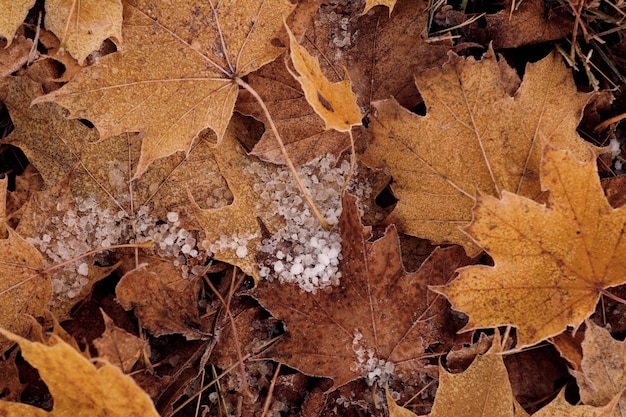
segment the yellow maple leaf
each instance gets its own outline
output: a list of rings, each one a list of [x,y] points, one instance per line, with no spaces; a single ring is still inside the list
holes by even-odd
[[[38,275],[37,271],[43,269],[44,264],[42,255],[22,237],[6,224],[6,201],[8,178],[0,179],[0,321],[0,327],[8,329],[16,333],[24,335],[30,330],[30,324],[29,315],[37,317],[42,315],[47,308],[51,297],[52,289],[49,277]],[[0,355],[13,344],[4,340],[0,340]]]
[[[287,26],[287,30],[290,40],[291,58],[296,70],[300,75],[292,74],[300,84],[308,102],[318,115],[325,121],[326,129],[334,129],[341,132],[350,130],[352,126],[361,124],[361,114],[356,102],[356,95],[352,92],[349,78],[337,83],[331,83],[323,74],[317,59],[309,55],[305,48],[299,45],[291,31]]]
[[[82,65],[89,54],[99,48],[104,39],[111,38],[119,48],[121,44],[122,36],[122,0],[96,0],[87,1],[65,0],[48,0],[45,4],[46,11],[45,20],[46,28],[56,34],[61,40],[61,47],[67,50]]]
[[[541,185],[551,191],[550,206],[539,204],[527,198],[504,191],[501,201],[491,196],[479,196],[474,211],[474,221],[465,231],[493,257],[494,266],[477,265],[459,269],[459,278],[444,287],[432,288],[448,297],[454,308],[469,313],[470,321],[463,330],[512,324],[517,328],[518,348],[528,346],[560,333],[569,325],[577,327],[593,312],[600,295],[605,289],[626,283],[626,240],[623,235],[626,221],[626,207],[612,209],[605,196],[598,177],[595,157],[581,164],[568,152],[548,147],[544,152],[541,170]]]
[[[0,37],[3,37],[7,39],[7,46],[11,44],[15,33],[17,29],[26,17],[31,7],[35,4],[35,0],[0,0],[0,10],[3,10],[0,14]]]
[[[499,335],[496,331],[490,350],[484,355],[478,356],[465,372],[458,374],[451,374],[440,365],[440,379],[433,407],[429,417],[467,416],[514,417],[514,398],[508,375],[501,352],[500,339]]]
[[[148,395],[139,388],[131,378],[123,374],[120,369],[103,360],[98,361],[103,365],[98,368],[69,345],[54,336],[56,343],[50,346],[30,341],[0,328],[0,333],[10,340],[19,343],[24,358],[37,369],[43,381],[47,384],[55,405],[50,413],[34,406],[0,400],[0,414],[9,417],[38,416],[59,417],[63,416],[88,417],[104,415],[112,417],[145,417],[158,416],[153,404]]]
[[[369,145],[362,159],[369,166],[386,168],[394,178],[392,188],[399,201],[387,222],[394,223],[404,233],[429,239],[435,243],[451,242],[463,245],[470,256],[481,250],[459,227],[469,224],[476,191],[498,197],[504,189],[535,199],[541,194],[539,183],[539,163],[542,147],[546,142],[563,149],[571,149],[579,159],[586,158],[590,145],[576,135],[576,128],[588,96],[577,91],[571,76],[558,55],[552,54],[538,62],[527,66],[524,81],[519,88],[513,70],[505,63],[499,62],[491,49],[480,62],[451,55],[449,62],[440,70],[427,71],[416,75],[416,82],[427,106],[427,116],[416,116],[392,100],[377,101],[369,130]]]
[[[236,80],[275,59],[283,50],[270,43],[282,29],[283,18],[294,8],[285,0],[275,0],[243,2],[232,0],[221,1],[218,8],[210,2],[204,2],[193,7],[183,0],[155,4],[147,1],[125,2],[123,28],[124,47],[120,51],[103,57],[98,63],[78,73],[73,80],[62,88],[34,101],[55,101],[70,110],[70,117],[89,119],[98,129],[102,139],[130,131],[144,132],[141,154],[134,177],[140,176],[154,160],[181,151],[188,152],[195,137],[207,126],[215,131],[220,142],[232,114],[239,87]]]

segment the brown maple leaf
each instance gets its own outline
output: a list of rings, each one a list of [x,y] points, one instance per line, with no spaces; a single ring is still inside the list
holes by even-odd
[[[322,119],[315,112],[306,100],[298,82],[290,75],[283,61],[279,59],[248,75],[247,81],[263,99],[271,114],[277,129],[283,140],[287,152],[295,165],[301,165],[317,157],[331,153],[338,158],[341,152],[349,146],[350,142],[348,133],[332,130],[326,130]],[[266,161],[284,164],[285,159],[271,130],[267,127],[260,140],[255,146],[251,153]],[[267,125],[267,119],[258,102],[246,91],[242,91],[236,105],[236,110],[243,114],[252,116]]]
[[[408,377],[423,370],[424,363],[421,358],[427,349],[440,352],[450,347],[450,335],[445,324],[447,313],[443,303],[427,291],[426,284],[434,282],[446,282],[455,268],[468,262],[458,247],[435,251],[417,273],[407,273],[402,266],[397,233],[393,226],[389,226],[384,236],[370,243],[370,228],[362,226],[354,197],[347,195],[343,201],[343,211],[339,224],[342,240],[341,282],[338,286],[314,294],[302,292],[296,284],[283,284],[276,288],[276,284],[260,283],[253,295],[278,318],[286,322],[288,332],[284,339],[267,353],[268,356],[285,363],[307,374],[330,377],[334,380],[334,388],[360,377],[372,377],[383,368],[388,372],[394,369]]]
[[[361,158],[367,165],[386,168],[394,179],[392,188],[399,201],[388,220],[405,233],[429,239],[434,243],[452,242],[463,245],[469,255],[481,250],[459,227],[469,224],[476,191],[497,196],[505,189],[534,199],[540,197],[539,164],[542,149],[546,142],[560,148],[572,150],[579,159],[586,158],[591,146],[576,134],[576,127],[589,95],[578,92],[569,72],[557,54],[552,54],[538,62],[527,66],[524,81],[518,89],[514,74],[505,62],[498,62],[492,49],[479,61],[461,58],[451,53],[449,62],[441,69],[416,74],[416,82],[428,108],[426,116],[415,116],[393,100],[377,101],[369,132],[369,146]]]
[[[35,4],[35,0],[0,0],[0,10],[4,10],[0,15],[0,37],[7,39],[7,46],[12,43],[16,30],[23,22],[32,6]]]
[[[544,151],[541,170],[541,187],[551,191],[549,208],[527,198],[504,191],[501,200],[484,195],[478,197],[472,223],[465,231],[493,257],[494,266],[478,265],[460,269],[459,278],[446,286],[433,289],[447,296],[455,308],[469,314],[470,320],[465,329],[511,325],[516,326],[519,349],[560,333],[569,325],[577,327],[593,312],[600,295],[608,288],[626,283],[626,240],[623,235],[626,222],[626,207],[612,208],[605,197],[597,173],[596,160],[589,155],[585,163],[579,163],[570,152],[548,148]]]
[[[217,133],[218,143],[222,139],[233,110],[239,87],[236,80],[275,59],[284,50],[270,43],[281,31],[284,18],[293,8],[286,0],[260,0],[244,3],[234,0],[221,1],[217,7],[211,2],[198,2],[194,4],[181,0],[155,3],[143,1],[124,2],[123,49],[100,59],[96,64],[78,73],[73,80],[62,88],[34,101],[55,101],[70,110],[70,117],[90,119],[98,129],[102,140],[124,132],[144,132],[141,153],[134,177],[140,176],[154,160],[179,151],[188,152],[195,137],[207,126]]]

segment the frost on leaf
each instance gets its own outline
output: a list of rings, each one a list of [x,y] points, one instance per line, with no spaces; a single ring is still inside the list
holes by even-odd
[[[334,380],[334,388],[364,376],[369,383],[382,382],[398,372],[408,379],[424,371],[422,355],[429,349],[429,354],[450,349],[452,334],[445,324],[448,316],[444,300],[427,291],[427,284],[437,282],[447,282],[456,268],[469,262],[458,247],[435,251],[417,273],[406,273],[401,262],[397,232],[391,225],[383,237],[373,242],[369,241],[370,229],[361,224],[355,198],[347,194],[343,201],[343,210],[339,224],[342,237],[341,284],[313,293],[302,292],[296,284],[268,284],[262,280],[253,294],[276,317],[284,321],[288,330],[286,338],[265,354],[307,374],[330,377]]]
[[[427,71],[416,75],[416,82],[427,106],[427,116],[415,116],[393,100],[377,102],[369,131],[369,145],[362,159],[368,166],[386,168],[395,180],[392,187],[399,202],[387,221],[395,224],[401,232],[429,239],[435,243],[451,242],[463,245],[468,254],[475,254],[481,249],[459,228],[470,223],[476,192],[498,197],[505,190],[534,199],[541,197],[539,182],[539,163],[544,145],[548,143],[558,148],[571,150],[578,159],[587,158],[590,146],[577,135],[576,128],[589,95],[578,93],[571,76],[558,54],[552,54],[538,62],[527,66],[524,81],[518,89],[516,77],[506,63],[498,62],[491,49],[480,61],[461,58],[451,53],[449,62],[440,70]]]
[[[3,10],[0,14],[0,37],[3,37],[7,39],[7,46],[11,44],[17,29],[24,20],[28,13],[31,7],[35,4],[35,0],[0,0],[0,10]]]
[[[281,32],[284,18],[293,8],[286,0],[274,0],[243,2],[232,0],[221,1],[218,7],[212,7],[212,2],[192,2],[177,0],[155,4],[148,1],[124,2],[123,47],[120,51],[103,57],[99,62],[77,74],[70,83],[37,101],[55,101],[70,110],[70,117],[88,119],[97,127],[102,139],[126,132],[144,132],[141,154],[134,177],[140,176],[153,161],[180,151],[188,152],[194,138],[207,126],[217,133],[218,141],[223,137],[232,114],[239,87],[232,77],[242,77],[276,58],[283,50],[270,42]]]
[[[504,191],[501,201],[491,196],[479,196],[474,211],[474,221],[465,231],[493,257],[494,266],[476,265],[459,270],[459,278],[444,287],[433,288],[450,299],[454,308],[467,313],[471,317],[464,330],[513,324],[517,328],[518,348],[523,348],[560,333],[568,326],[578,327],[594,310],[601,292],[608,288],[624,284],[626,280],[626,240],[623,235],[626,221],[626,207],[612,208],[604,195],[597,172],[596,162],[589,152],[586,162],[580,164],[571,153],[548,147],[544,153],[541,170],[541,182],[543,189],[550,190],[550,206]]]
[[[514,399],[506,368],[504,364],[503,356],[499,354],[502,350],[500,344],[500,338],[496,332],[491,349],[484,355],[478,356],[466,371],[459,374],[451,374],[440,365],[440,374],[439,385],[432,410],[428,417],[467,416],[514,417]]]
[[[158,416],[150,397],[138,387],[130,377],[124,375],[120,369],[103,360],[100,361],[101,366],[97,368],[72,347],[54,336],[51,340],[51,346],[29,341],[0,328],[0,333],[6,338],[19,343],[22,354],[29,363],[38,370],[42,380],[46,383],[54,401],[53,409],[50,413],[33,406],[0,400],[0,415],[11,417],[34,416],[38,417],[73,416],[80,417],[105,415],[112,417],[154,417]]]
[[[613,415],[617,417],[626,413],[626,399],[623,394],[626,384],[626,342],[615,340],[607,330],[600,327],[588,319],[586,323],[587,327],[582,345],[583,357],[580,372],[572,371],[579,387],[581,400],[585,405],[603,406],[609,403],[618,395],[619,402]]]
[[[54,33],[61,41],[61,46],[67,50],[82,65],[89,54],[98,49],[105,39],[110,38],[120,47],[122,38],[122,4],[121,0],[78,1],[72,0],[48,0],[45,4],[46,9],[45,22],[46,28]]]

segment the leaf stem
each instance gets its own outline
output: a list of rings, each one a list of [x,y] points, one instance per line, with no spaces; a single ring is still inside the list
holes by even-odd
[[[275,137],[280,149],[295,180],[305,199],[311,208],[313,213],[321,224],[326,230],[332,230],[333,226],[327,222],[317,208],[301,180],[288,154],[281,137],[264,102],[258,93],[247,83],[237,76],[233,79],[237,84],[249,92],[257,101],[261,107],[267,119],[271,129]]]

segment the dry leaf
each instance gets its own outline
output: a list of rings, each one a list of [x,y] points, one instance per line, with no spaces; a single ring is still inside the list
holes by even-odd
[[[197,301],[201,283],[197,280],[188,283],[185,289],[181,291],[172,288],[155,273],[147,271],[145,265],[141,265],[137,268],[125,274],[117,285],[116,290],[117,300],[126,311],[134,310],[134,314],[141,320],[142,326],[151,332],[155,336],[179,333],[185,336],[188,340],[203,339],[209,335],[208,324],[200,320]]]
[[[611,401],[604,406],[600,407],[595,407],[587,405],[572,405],[567,402],[565,398],[565,390],[562,390],[556,398],[550,403],[531,416],[534,417],[605,417],[620,416],[619,411],[616,407],[620,396],[615,396]],[[619,414],[614,414],[616,412]]]
[[[366,0],[366,3],[363,11],[362,14],[365,14],[372,8],[379,5],[383,5],[387,7],[389,11],[389,13],[390,17],[392,13],[396,2],[396,0]]]
[[[28,62],[30,51],[32,47],[32,40],[21,37],[17,37],[14,43],[7,47],[6,42],[0,40],[0,80],[8,76],[19,69]]]
[[[351,84],[349,78],[337,83],[330,82],[323,74],[317,59],[308,54],[305,48],[301,47],[287,26],[290,43],[290,54],[292,62],[298,74],[292,73],[295,79],[299,82],[308,102],[315,111],[325,122],[326,130],[333,129],[342,132],[349,131],[352,127],[361,123],[361,113],[356,104],[356,98],[351,89]]]
[[[206,126],[215,131],[220,142],[224,134],[232,113],[238,90],[234,77],[242,77],[276,58],[283,50],[270,44],[281,30],[284,17],[293,9],[286,0],[255,1],[243,3],[235,0],[225,0],[215,9],[210,2],[198,2],[194,4],[181,0],[162,2],[157,6],[147,0],[124,4],[123,49],[100,59],[96,64],[80,72],[64,87],[34,102],[55,101],[70,110],[70,117],[88,119],[97,127],[102,140],[129,131],[144,131],[141,153],[133,178],[139,177],[153,161],[180,151],[189,152],[193,140]]]
[[[613,209],[606,200],[598,176],[595,158],[589,157],[585,163],[579,163],[570,152],[548,148],[544,152],[541,170],[541,187],[551,190],[550,207],[505,191],[500,200],[490,196],[479,196],[474,211],[474,221],[466,230],[493,258],[494,266],[477,265],[461,269],[459,278],[446,286],[433,288],[448,297],[455,309],[469,313],[470,319],[464,330],[512,324],[517,327],[518,349],[531,345],[562,332],[568,325],[576,328],[594,311],[601,292],[606,288],[626,283],[626,241],[623,237],[623,226],[626,221],[626,207]]]
[[[98,355],[119,368],[125,373],[130,372],[135,364],[142,354],[147,342],[136,336],[129,333],[115,325],[110,317],[100,308],[105,325],[105,329],[101,337],[93,340],[93,344],[98,351]]]
[[[526,0],[506,3],[506,8],[496,13],[485,16],[486,26],[476,23],[464,26],[462,30],[470,41],[478,42],[484,45],[491,44],[495,49],[508,48],[514,48],[526,45],[530,45],[557,40],[571,35],[574,22],[570,14],[557,11],[550,10],[551,4],[540,0]],[[512,13],[510,9],[514,3],[516,8]]]
[[[377,372],[387,374],[395,372],[407,379],[424,370],[422,355],[445,351],[452,345],[445,304],[426,290],[426,284],[434,282],[447,282],[457,267],[468,262],[458,247],[435,251],[417,273],[407,273],[402,266],[397,233],[393,225],[388,228],[385,235],[374,242],[370,242],[370,229],[362,226],[354,197],[347,195],[343,201],[343,211],[339,225],[342,238],[341,283],[328,291],[320,291],[316,294],[301,292],[296,284],[271,284],[261,281],[254,295],[276,317],[285,321],[288,331],[286,337],[265,355],[309,374],[333,378],[335,388],[360,377],[369,376],[372,380]]]
[[[581,371],[571,371],[576,378],[583,404],[600,407],[613,403],[616,395],[619,401],[613,413],[607,414],[615,417],[619,417],[626,413],[626,398],[623,394],[626,389],[626,342],[615,340],[607,330],[600,327],[588,319],[585,323],[587,327],[582,345],[583,357],[581,364]]]
[[[0,328],[0,333],[12,341],[19,343],[23,357],[38,371],[53,397],[54,405],[51,413],[30,405],[0,400],[0,414],[8,417],[39,416],[60,417],[64,416],[87,417],[104,415],[112,417],[149,417],[158,415],[150,399],[134,382],[130,377],[123,375],[119,369],[102,360],[102,365],[98,369],[78,352],[58,338],[56,345],[50,346],[31,342]]]
[[[180,183],[189,185],[196,202],[203,208],[210,208],[229,190],[216,167],[213,148],[208,141],[203,139],[194,144],[186,158],[182,155],[176,155],[156,161],[141,178],[129,184],[133,168],[139,159],[140,145],[136,135],[122,135],[111,138],[104,143],[97,143],[97,133],[78,121],[66,119],[62,108],[52,103],[43,103],[30,106],[30,102],[42,92],[41,86],[26,77],[10,77],[9,82],[9,93],[6,103],[16,129],[1,141],[20,147],[41,173],[49,187],[59,183],[71,172],[72,193],[77,197],[97,200],[98,206],[109,209],[113,214],[123,209],[129,218],[133,208],[148,206],[152,215],[165,218],[168,212],[178,212],[182,228],[195,229],[199,227],[190,204],[187,191]],[[131,204],[131,186],[133,200]]]
[[[388,389],[386,389],[386,398],[388,407],[389,417],[418,417],[418,416],[405,408],[400,406],[395,402],[390,394]]]
[[[398,0],[390,17],[388,8],[378,7],[366,15],[358,16],[359,11],[355,9],[352,15],[337,14],[335,8],[322,6],[317,15],[311,21],[305,36],[314,46],[308,50],[318,52],[322,64],[328,61],[330,68],[326,68],[326,76],[342,73],[342,68],[348,69],[352,86],[352,91],[356,92],[358,104],[363,113],[369,113],[371,102],[393,97],[402,105],[411,109],[422,101],[415,85],[414,76],[427,69],[440,67],[446,60],[448,50],[453,46],[450,41],[431,43],[425,42],[422,36],[427,27],[429,14],[428,3],[424,1]],[[358,7],[360,3],[348,3]]]
[[[8,236],[0,240],[0,254],[2,254],[0,261],[0,327],[4,328],[21,335],[27,334],[30,328],[30,321],[28,316],[41,317],[47,309],[52,291],[50,278],[37,272],[43,269],[44,263],[42,255],[22,237],[12,229],[5,225]],[[0,342],[0,354],[4,353],[13,343],[3,338]],[[8,180],[4,179],[0,183],[0,188],[6,190]]]
[[[450,55],[450,61],[440,70],[424,72],[416,76],[416,81],[427,106],[427,115],[422,117],[410,113],[393,100],[378,102],[370,128],[369,146],[362,158],[367,165],[387,168],[394,179],[392,188],[399,202],[387,221],[395,224],[404,233],[430,239],[433,243],[453,242],[463,245],[468,254],[477,254],[481,249],[458,228],[469,223],[476,192],[498,196],[504,189],[532,198],[538,198],[541,193],[539,185],[539,161],[544,143],[572,150],[579,159],[587,158],[590,146],[576,134],[576,127],[588,95],[578,93],[570,74],[557,54],[552,54],[538,62],[527,66],[524,81],[514,97],[510,95],[516,88],[509,75],[510,69],[504,62],[498,63],[491,49],[479,62]]]
[[[7,39],[7,44],[11,45],[15,33],[17,29],[23,22],[32,6],[35,4],[35,0],[0,0],[0,10],[4,11],[0,15],[0,37],[3,37]]]
[[[105,39],[110,38],[119,48],[122,40],[122,0],[96,0],[87,1],[65,0],[48,0],[45,4],[45,22],[46,28],[54,33],[61,41],[61,46],[69,52],[82,65],[89,54],[98,49]]]
[[[0,360],[0,392],[3,396],[2,399],[6,401],[19,401],[25,385],[20,382],[18,370],[15,361],[17,354],[17,350],[12,352],[2,360]]]
[[[506,368],[501,353],[500,338],[497,331],[491,349],[484,355],[478,356],[465,372],[458,374],[451,374],[440,365],[440,379],[433,407],[429,417],[469,416],[510,417],[514,417],[514,399]]]
[[[318,157],[331,153],[338,158],[341,152],[350,145],[349,133],[333,130],[326,130],[324,122],[308,103],[297,81],[289,74],[283,60],[278,59],[255,72],[248,75],[247,81],[263,99],[272,117],[289,155],[293,163],[297,166],[304,164]],[[266,161],[282,164],[286,163],[284,157],[266,119],[265,115],[257,101],[244,89],[237,100],[236,110],[243,114],[252,116],[266,125],[265,132],[251,153]]]

